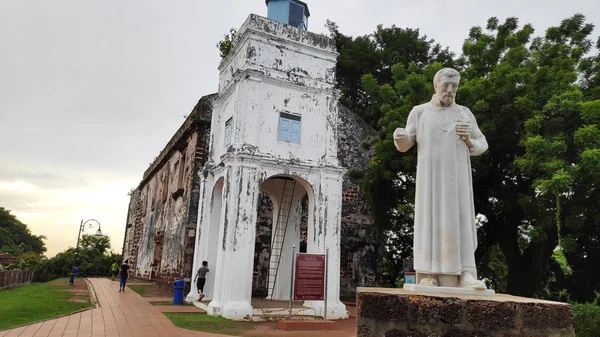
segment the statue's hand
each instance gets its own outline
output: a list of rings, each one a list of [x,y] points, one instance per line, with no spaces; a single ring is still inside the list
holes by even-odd
[[[408,133],[407,132],[404,128],[398,128],[394,131],[393,136],[393,138],[396,139],[400,139],[406,137]]]
[[[457,135],[461,136],[462,139],[469,148],[470,150],[473,146],[473,142],[472,144],[471,137],[472,127],[470,123],[466,122],[459,122],[456,128]]]

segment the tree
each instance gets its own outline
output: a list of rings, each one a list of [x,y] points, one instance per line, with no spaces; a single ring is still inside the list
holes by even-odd
[[[507,278],[498,281],[509,293],[533,297],[552,280],[566,279],[557,260],[572,265],[573,279],[580,273],[570,252],[577,251],[583,242],[579,233],[589,234],[598,222],[598,208],[583,187],[596,182],[578,166],[586,160],[586,169],[600,170],[600,153],[597,149],[598,135],[595,125],[599,110],[596,102],[590,100],[597,91],[593,84],[597,77],[591,74],[597,65],[597,59],[583,58],[592,45],[588,37],[592,31],[582,15],[577,15],[548,30],[543,37],[533,38],[534,29],[530,24],[519,27],[517,18],[509,18],[502,24],[495,18],[489,18],[485,32],[481,27],[473,27],[463,45],[463,56],[455,61],[463,77],[457,96],[459,103],[471,108],[490,144],[488,152],[472,161],[475,204],[476,210],[485,215],[486,221],[480,222],[479,247],[476,253],[480,272],[485,276]],[[370,100],[378,105],[381,115],[378,125],[381,131],[375,146],[375,157],[364,182],[378,225],[391,229],[399,223],[410,221],[414,191],[416,156],[414,151],[401,155],[396,152],[391,135],[396,127],[404,126],[411,107],[431,99],[433,75],[443,64],[433,63],[423,66],[414,61],[407,66],[401,63],[392,67],[392,84],[382,83],[373,75],[364,76],[361,82]],[[598,235],[592,235],[585,252],[576,256],[586,256],[584,264],[598,261],[590,258],[589,243],[598,242]],[[568,259],[563,260],[554,250],[560,244]],[[587,214],[587,226],[575,225]],[[577,208],[577,204],[588,206],[590,211]],[[507,270],[503,269],[502,261],[506,261]],[[589,125],[583,125],[585,115]],[[582,93],[580,86],[589,96]]]
[[[403,262],[412,255],[412,227],[413,223],[416,167],[416,152],[412,151],[399,156],[390,136],[397,127],[404,125],[412,107],[430,99],[433,92],[431,83],[436,72],[443,67],[440,63],[435,63],[420,69],[417,64],[411,63],[407,68],[402,64],[398,64],[392,67],[393,85],[387,84],[379,85],[374,76],[370,74],[363,76],[362,81],[365,92],[376,101],[381,103],[380,108],[382,116],[378,124],[379,134],[375,146],[375,154],[363,183],[366,196],[370,202],[373,215],[379,228],[380,233],[386,237],[386,248],[383,253],[384,265],[388,279],[388,285],[393,285],[402,270]]]
[[[420,35],[419,29],[401,28],[396,26],[386,27],[379,25],[373,33],[367,35],[355,37],[347,36],[341,33],[336,23],[328,20],[326,24],[331,38],[335,39],[337,49],[340,54],[338,58],[336,73],[337,86],[342,95],[340,101],[344,105],[357,113],[366,121],[375,127],[382,115],[377,100],[366,92],[361,80],[362,76],[370,74],[378,84],[391,84],[393,80],[392,67],[398,63],[407,67],[412,63],[421,70],[425,65],[435,62],[439,62],[446,66],[453,66],[453,55],[447,47],[443,48],[432,39],[428,39],[426,35]]]
[[[17,256],[27,253],[43,254],[46,250],[44,241],[46,237],[41,235],[39,236],[33,235],[27,225],[18,220],[17,217],[10,213],[10,211],[0,206],[0,252],[5,252]]]
[[[78,255],[78,276],[84,277],[95,276],[108,276],[110,266],[114,262],[118,262],[122,259],[121,255],[110,252],[111,245],[109,236],[99,236],[83,235],[81,239]],[[43,260],[35,269],[35,281],[46,282],[59,277],[68,277],[72,271],[75,248],[70,248],[49,259]]]

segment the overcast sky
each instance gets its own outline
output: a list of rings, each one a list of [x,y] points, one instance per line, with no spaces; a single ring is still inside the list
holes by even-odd
[[[250,13],[266,16],[265,0],[94,1],[24,0],[0,0],[0,206],[11,210],[38,235],[47,235],[48,257],[75,244],[80,219],[95,218],[101,223],[103,232],[111,237],[114,251],[120,252],[128,204],[127,192],[138,184],[144,171],[174,133],[200,97],[217,91],[219,55],[215,45],[231,27],[239,27]],[[547,28],[578,12],[585,14],[589,22],[600,24],[600,6],[598,0],[515,0],[493,1],[475,0],[453,1],[423,0],[306,0],[311,10],[309,30],[326,34],[324,25],[327,18],[337,22],[342,33],[349,35],[362,35],[372,32],[378,24],[415,28],[458,54],[470,27],[485,24],[489,17],[496,16],[501,21],[510,16],[518,16],[521,24],[532,23],[538,36]]]

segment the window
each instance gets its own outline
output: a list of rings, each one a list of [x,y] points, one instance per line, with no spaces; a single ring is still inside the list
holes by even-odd
[[[186,169],[185,171],[186,153],[182,151],[179,163],[179,170],[178,179],[178,183],[177,185],[178,189],[183,189],[184,187],[184,176]]]
[[[304,25],[304,7],[300,5],[293,2],[290,2],[289,22],[289,26],[290,25],[297,28],[305,28]]]
[[[292,142],[300,144],[301,134],[301,116],[285,113],[281,113],[279,123],[279,130],[278,139],[280,140]]]
[[[162,196],[161,196],[163,204],[165,202],[166,202],[168,194],[169,186],[169,168],[167,165],[167,167],[163,181],[163,185]]]
[[[186,163],[186,152],[182,152],[179,161],[175,165],[174,171],[178,171],[177,184],[177,188],[171,195],[174,200],[183,195],[185,190],[184,184],[186,183],[184,178],[187,172]]]
[[[224,146],[227,146],[231,144],[232,130],[232,118],[230,118],[226,121],[225,125],[224,140]]]

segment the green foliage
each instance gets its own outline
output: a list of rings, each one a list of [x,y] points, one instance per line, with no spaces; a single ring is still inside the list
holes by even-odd
[[[6,209],[0,206],[0,253],[9,253],[15,256],[18,256],[25,253],[43,254],[46,250],[44,241],[45,237],[33,235],[26,224],[24,224],[20,221]]]
[[[77,276],[85,277],[98,276],[108,276],[110,267],[112,263],[121,261],[121,255],[116,254],[109,252],[110,246],[110,238],[107,236],[99,236],[83,235],[81,239],[77,260],[78,270]],[[70,248],[62,252],[58,253],[55,257],[41,261],[35,268],[34,280],[38,282],[45,282],[60,277],[66,277],[70,275],[73,267],[73,259],[75,255],[75,248]]]
[[[379,25],[373,33],[367,35],[355,37],[347,36],[341,33],[336,23],[328,20],[326,26],[330,33],[330,37],[336,40],[336,46],[339,53],[336,72],[337,85],[342,95],[340,102],[357,113],[366,121],[375,127],[383,114],[379,107],[378,96],[374,94],[372,84],[392,84],[399,69],[394,70],[394,66],[399,64],[406,68],[412,63],[416,68],[420,69],[431,63],[438,62],[446,66],[453,66],[453,53],[420,33],[418,29],[402,28],[396,26],[386,27]],[[390,94],[391,87],[382,89]],[[370,75],[370,78],[360,80],[366,75]]]
[[[44,320],[72,313],[79,310],[91,307],[91,303],[89,301],[82,303],[69,301],[72,295],[68,290],[68,286],[58,286],[47,284],[31,284],[12,289],[0,291],[0,318],[0,330]]]
[[[568,263],[567,259],[562,248],[557,248],[553,253],[553,258],[560,267],[564,275],[572,275],[573,271],[571,267]]]
[[[233,48],[237,33],[237,31],[235,28],[231,28],[229,34],[224,34],[224,39],[218,42],[217,45],[217,49],[218,47],[220,53],[220,57],[223,59],[227,57],[230,53]]]
[[[40,264],[44,257],[42,255],[35,253],[26,253],[19,255],[15,261],[9,265],[8,269],[15,270],[20,268],[27,269],[35,269],[36,266]],[[21,266],[21,258],[23,262]]]
[[[364,170],[356,169],[351,169],[347,172],[346,176],[350,181],[355,182],[359,182],[363,179],[365,172]]]
[[[572,305],[574,320],[574,324],[575,332],[576,336],[581,337],[595,337],[600,336],[600,306],[593,304],[580,304],[576,303]]]
[[[506,293],[507,288],[508,274],[508,268],[506,259],[500,247],[496,244],[487,251],[488,256],[486,256],[487,263],[487,275],[490,281],[492,287],[496,292],[501,293]]]

